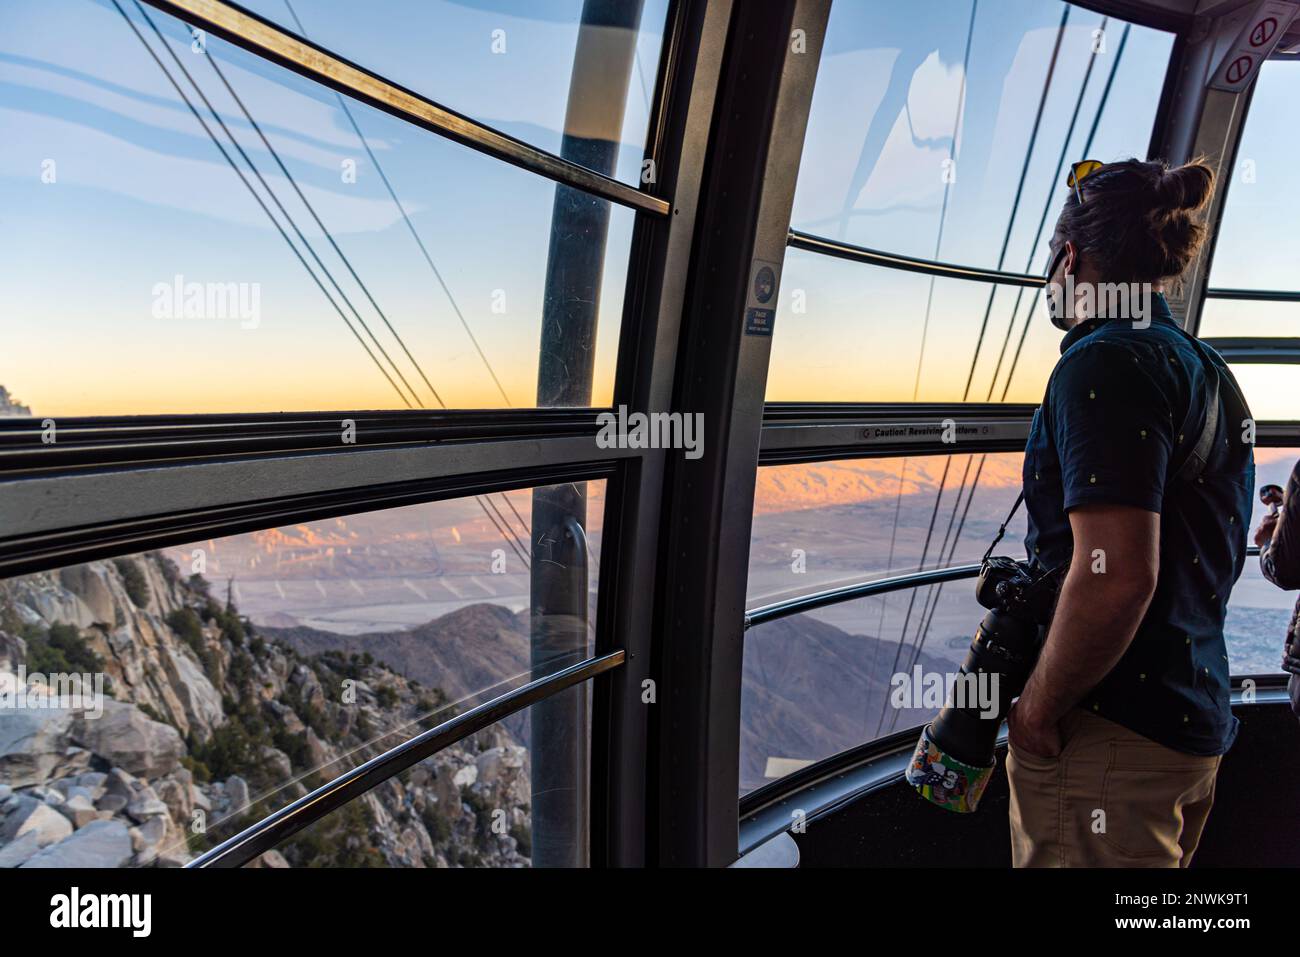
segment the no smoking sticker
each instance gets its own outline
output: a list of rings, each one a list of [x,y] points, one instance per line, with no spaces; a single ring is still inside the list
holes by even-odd
[[[1269,55],[1300,8],[1283,0],[1265,0],[1256,4],[1244,21],[1235,41],[1224,55],[1209,85],[1211,88],[1231,92],[1240,92],[1247,88],[1257,74],[1260,65]]]

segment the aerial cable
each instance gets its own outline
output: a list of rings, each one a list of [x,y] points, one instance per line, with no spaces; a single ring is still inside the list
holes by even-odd
[[[922,557],[917,570],[922,570],[924,566],[924,557],[928,551],[947,475],[951,465],[951,457],[945,457],[944,470],[934,504],[922,550]],[[893,664],[890,673],[892,675],[897,673],[899,661],[908,625],[913,611],[917,589],[910,589],[909,603],[899,641],[896,647]],[[877,733],[883,724],[889,695],[885,695],[881,704],[881,713],[876,725]]]
[[[330,294],[274,215],[230,154],[224,147],[162,61],[150,46],[117,0],[112,0],[114,6],[176,91],[202,128],[243,183],[287,245],[379,370],[407,406],[412,405]]]
[[[1034,255],[1042,234],[1055,192],[1055,185],[1063,168],[1069,144],[1096,57],[1095,51],[1088,63],[1069,127],[1044,208],[1026,266],[1026,273],[1031,269]],[[1081,155],[1085,157],[1090,151],[1126,45],[1131,25],[1125,24],[1114,60]],[[1031,298],[1019,341],[999,401],[1005,401],[1024,344],[1037,297]],[[961,520],[948,559],[950,563],[963,529],[973,495],[979,483],[986,455],[982,455]],[[1008,332],[1013,328],[1023,290],[1023,286],[1018,292]],[[928,633],[934,614],[933,609],[921,639],[922,644]],[[990,400],[996,384],[996,371],[986,400]],[[1100,29],[1105,30],[1109,18],[1103,18]],[[941,592],[944,583],[939,583],[936,587]]]
[[[1030,135],[997,266],[1000,271],[1003,267],[1033,153],[1040,127],[1070,12],[1070,8],[1067,4],[1063,10]],[[987,327],[996,290],[995,286],[990,292],[962,398],[962,402],[967,401]],[[907,632],[915,599],[914,589],[899,640],[898,653],[907,642]],[[943,494],[949,469],[947,463],[936,494],[935,512]],[[922,569],[927,556],[931,534],[927,533],[918,570]],[[960,504],[963,491],[959,488],[953,504],[953,517]],[[877,731],[884,722],[884,705]],[[894,666],[896,672],[898,655],[896,653]],[[932,513],[931,533],[935,517]]]
[[[416,400],[416,405],[420,404],[420,399],[374,334],[321,259],[247,153],[240,144],[196,81],[167,42],[153,20],[143,8],[139,0],[134,0],[135,6],[158,38],[160,43],[172,58],[178,68],[189,82],[240,155],[250,168],[297,236],[349,309],[406,388]]]
[[[964,117],[965,97],[973,35],[979,0],[972,0],[968,32],[963,59],[963,67],[954,111],[953,132],[949,147],[949,164],[955,162],[962,121]],[[914,382],[913,401],[917,400],[926,344],[936,277],[930,276],[920,348]],[[908,459],[905,455],[901,464],[886,571],[886,577],[891,573],[901,506],[901,499]],[[952,177],[946,177],[933,259],[939,259],[946,220],[952,182]],[[886,594],[881,596],[879,624],[877,630],[877,642],[874,648],[869,673],[874,673],[879,648],[884,629],[884,621],[888,598]],[[911,121],[909,108],[909,127]]]
[[[399,345],[426,385],[429,389],[434,399],[441,408],[447,408],[446,404],[437,390],[433,385],[418,361],[414,357],[404,341],[393,326],[385,313],[378,304],[368,288],[356,271],[347,257],[334,239],[331,232],[325,225],[310,202],[305,195],[273,146],[264,133],[262,129],[235,90],[214,58],[209,55],[208,60],[214,70],[229,93],[259,137],[283,174],[289,182],[291,186],[335,252],[342,261],[350,274],[354,280],[362,290],[365,296]],[[383,349],[376,338],[375,343],[376,345],[393,366],[399,377],[419,403],[419,399],[418,395],[398,369],[396,364]],[[336,93],[336,95],[346,114],[352,122],[354,128],[360,137],[360,131],[356,128],[356,124],[351,115],[342,96]],[[507,521],[505,526],[511,537],[511,546],[518,552],[521,546],[517,544],[516,534]],[[519,515],[510,501],[503,493],[503,497],[522,525],[527,529],[527,525]],[[364,137],[361,137],[363,145],[373,160],[375,159]],[[442,278],[434,266],[430,257],[429,263],[434,269],[435,276],[442,282]],[[494,380],[497,379],[489,364],[488,369]],[[405,211],[398,202],[398,208],[405,218]],[[478,345],[471,332],[470,337],[478,349]],[[454,299],[451,302],[459,315],[459,310],[456,306]],[[296,15],[290,6],[290,12],[297,21]],[[446,288],[445,283],[442,283],[450,299],[450,292]],[[263,184],[270,193],[270,190],[263,180]],[[251,163],[246,154],[245,159]],[[423,251],[424,248],[422,242],[420,246]],[[370,338],[375,339],[372,332]],[[367,332],[370,332],[370,328],[366,327]],[[483,350],[479,349],[480,357]],[[385,176],[384,181],[387,185],[387,180]],[[378,168],[377,160],[375,160],[376,166]],[[191,77],[191,83],[195,82]],[[525,560],[525,566],[529,565]],[[212,109],[210,103],[208,108]],[[230,135],[228,129],[226,134]],[[503,516],[501,521],[505,522]],[[485,362],[487,357],[483,357]],[[139,0],[136,0],[138,6]],[[389,188],[391,194],[391,185]],[[199,95],[202,96],[201,90]],[[500,387],[499,381],[497,386]],[[300,30],[301,25],[299,21]],[[468,333],[468,326],[466,330]]]
[[[214,57],[208,56],[208,61],[235,102],[239,107],[302,203],[337,255],[405,354],[435,398],[440,402],[437,391],[430,382],[424,371],[373,296],[335,240],[330,230],[326,227],[273,146],[230,83]],[[408,389],[418,396],[408,383]]]
[[[1080,89],[1054,172],[1049,182],[1048,194],[1031,244],[1024,271],[1028,273],[1032,270],[1034,259],[1046,225],[1061,174],[1065,168],[1069,148],[1098,53],[1094,52],[1088,62]],[[1128,38],[1129,28],[1126,24],[1105,86],[1086,142],[1081,157],[1086,157],[1089,152],[1120,61]],[[1030,319],[1033,313],[1033,303],[1026,318],[1002,394],[1003,402],[1008,393],[1012,375],[1018,363]],[[1012,322],[1008,329],[1008,340],[1025,288],[1020,286],[1012,312]],[[989,390],[989,401],[994,390],[998,374],[996,369]],[[1104,35],[1109,18],[1103,17],[1100,28]]]
[[[489,496],[476,496],[489,520],[511,547],[526,569],[531,567],[515,534],[501,515],[499,509]]]
[[[417,231],[378,159],[371,149],[344,96],[336,91],[335,95],[343,112],[399,212],[409,232],[438,283],[507,407],[514,407],[484,350],[472,330],[457,301]],[[430,389],[439,405],[444,409],[448,406],[403,344],[403,348]],[[289,0],[283,0],[301,35],[307,38],[307,33],[303,24]],[[528,530],[529,526],[508,496],[502,493],[502,497],[511,511],[524,529]]]
[[[501,395],[507,407],[514,407],[485,353],[471,329],[456,300],[419,235],[378,160],[369,145],[344,97],[336,91],[336,96],[344,113],[403,219],[411,235],[447,298],[452,308]],[[307,37],[305,29],[289,0],[284,1],[301,35]]]
[[[931,586],[931,594],[926,596],[929,604],[928,615],[923,609],[922,618],[925,626],[918,628],[918,638],[905,670],[910,672],[918,660],[925,641],[928,636],[942,593],[944,582]],[[971,487],[971,491],[966,497],[962,513],[945,565],[951,565],[954,553],[972,503],[975,489],[978,485],[986,459],[986,455],[981,455]],[[891,722],[891,729],[897,724],[898,715],[896,711]],[[971,462],[968,458],[967,469]]]
[[[1005,259],[1020,201],[1054,73],[1070,11],[1068,4],[1064,9],[1055,40],[1030,136],[997,267],[1001,269]],[[967,400],[991,310],[995,288],[991,292],[972,359],[971,367],[961,401]],[[900,636],[899,650],[906,642],[906,634],[915,595],[913,594]],[[936,495],[936,511],[945,488],[949,469],[946,464]],[[917,571],[923,570],[931,537],[928,532]],[[960,488],[954,504],[954,515],[960,501]],[[932,532],[934,519],[932,514],[931,527]]]
[[[1071,7],[1067,4],[1064,8],[1048,67],[1024,159],[1005,235],[996,268],[1002,270],[1008,249],[1015,221],[1049,93]],[[996,290],[995,286],[991,290],[972,359],[971,367],[962,400],[966,401],[969,395],[974,374],[982,347]]]
[[[118,2],[113,0],[114,5],[132,31],[137,37],[199,123],[202,128],[240,179],[294,254],[367,354],[408,408],[414,407],[366,343],[312,269],[240,168],[195,107],[166,66],[150,46]],[[136,0],[136,6],[159,40],[160,44],[169,52],[187,78],[250,167],[303,243],[312,254],[318,265],[351,308],[350,304],[328,270],[316,255],[290,215],[269,187],[247,154],[240,146],[201,90],[197,83],[176,57],[158,28]],[[511,529],[503,530],[497,525],[498,529],[518,555],[521,549]],[[374,341],[374,336],[353,306],[352,311]],[[482,496],[474,496],[486,514],[487,509]],[[392,365],[392,360],[375,339],[376,344]],[[529,563],[521,556],[526,568]]]
[[[1124,52],[1131,28],[1131,24],[1125,24],[1112,66],[1095,114],[1082,154],[1085,158],[1090,152]],[[1033,311],[1031,306],[1030,315],[1026,317],[1019,342],[1002,394],[1002,402],[1008,393],[1012,377],[1017,366],[1027,333],[1030,319]],[[1046,213],[1052,202],[1052,193],[1050,193],[1045,207],[1043,223],[1046,219]],[[1035,239],[1035,248],[1040,238],[1043,226],[1040,221],[1039,233]],[[1031,249],[1030,258],[1025,271],[1031,268],[1034,249]],[[1058,167],[1057,174],[1058,179],[1062,167]],[[1054,191],[1056,180],[1052,182]]]
[[[958,140],[965,111],[965,95],[974,30],[978,5],[978,0],[972,0],[971,12],[963,61],[963,69],[959,87],[953,126],[953,135],[950,143],[948,160],[950,167],[955,164]],[[932,305],[933,292],[937,276],[931,275],[929,279],[929,288],[923,322],[922,336],[914,385],[913,402],[917,400]],[[946,176],[940,217],[933,258],[939,261],[953,176]]]

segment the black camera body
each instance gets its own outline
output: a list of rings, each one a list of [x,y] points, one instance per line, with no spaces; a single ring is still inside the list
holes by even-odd
[[[1046,626],[1050,623],[1064,566],[1042,572],[1028,563],[1001,556],[984,559],[976,586],[977,601],[989,611],[981,621],[944,709],[924,730],[905,777],[925,798],[947,809],[962,812],[974,811],[995,766],[994,750],[998,731],[1014,699],[1022,692],[1038,657]],[[972,706],[968,700],[954,700],[958,688],[968,693],[972,687],[979,689],[982,707]]]
[[[998,610],[1043,626],[1050,623],[1061,576],[1054,571],[1036,573],[1030,563],[1003,556],[986,558],[982,563],[976,586],[976,597],[980,605],[990,610]]]

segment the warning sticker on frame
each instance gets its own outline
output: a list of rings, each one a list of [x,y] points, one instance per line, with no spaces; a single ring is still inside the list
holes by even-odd
[[[1244,20],[1234,44],[1224,55],[1209,84],[1211,88],[1232,92],[1241,92],[1251,83],[1263,61],[1267,59],[1279,42],[1291,21],[1297,16],[1298,8],[1286,0],[1261,0]]]
[[[745,311],[745,335],[772,336],[775,319],[777,293],[779,286],[780,264],[756,259],[752,265]]]

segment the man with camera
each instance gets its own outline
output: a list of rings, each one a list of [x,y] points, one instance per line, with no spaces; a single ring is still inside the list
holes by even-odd
[[[1219,762],[1236,737],[1223,628],[1229,593],[1244,565],[1254,471],[1252,450],[1243,431],[1249,412],[1222,358],[1177,326],[1161,291],[1163,279],[1180,274],[1197,250],[1203,228],[1188,215],[1204,206],[1213,187],[1210,169],[1195,164],[1177,169],[1134,161],[1074,164],[1068,198],[1051,243],[1047,301],[1053,323],[1066,332],[1046,394],[1033,420],[1023,471],[1030,575],[1064,574],[1036,665],[1009,717],[1012,854],[1015,866],[1185,867],[1190,863],[1212,803]],[[1082,298],[1082,291],[1114,279],[1141,283],[1151,291],[1149,316],[1107,315],[1101,296]]]

